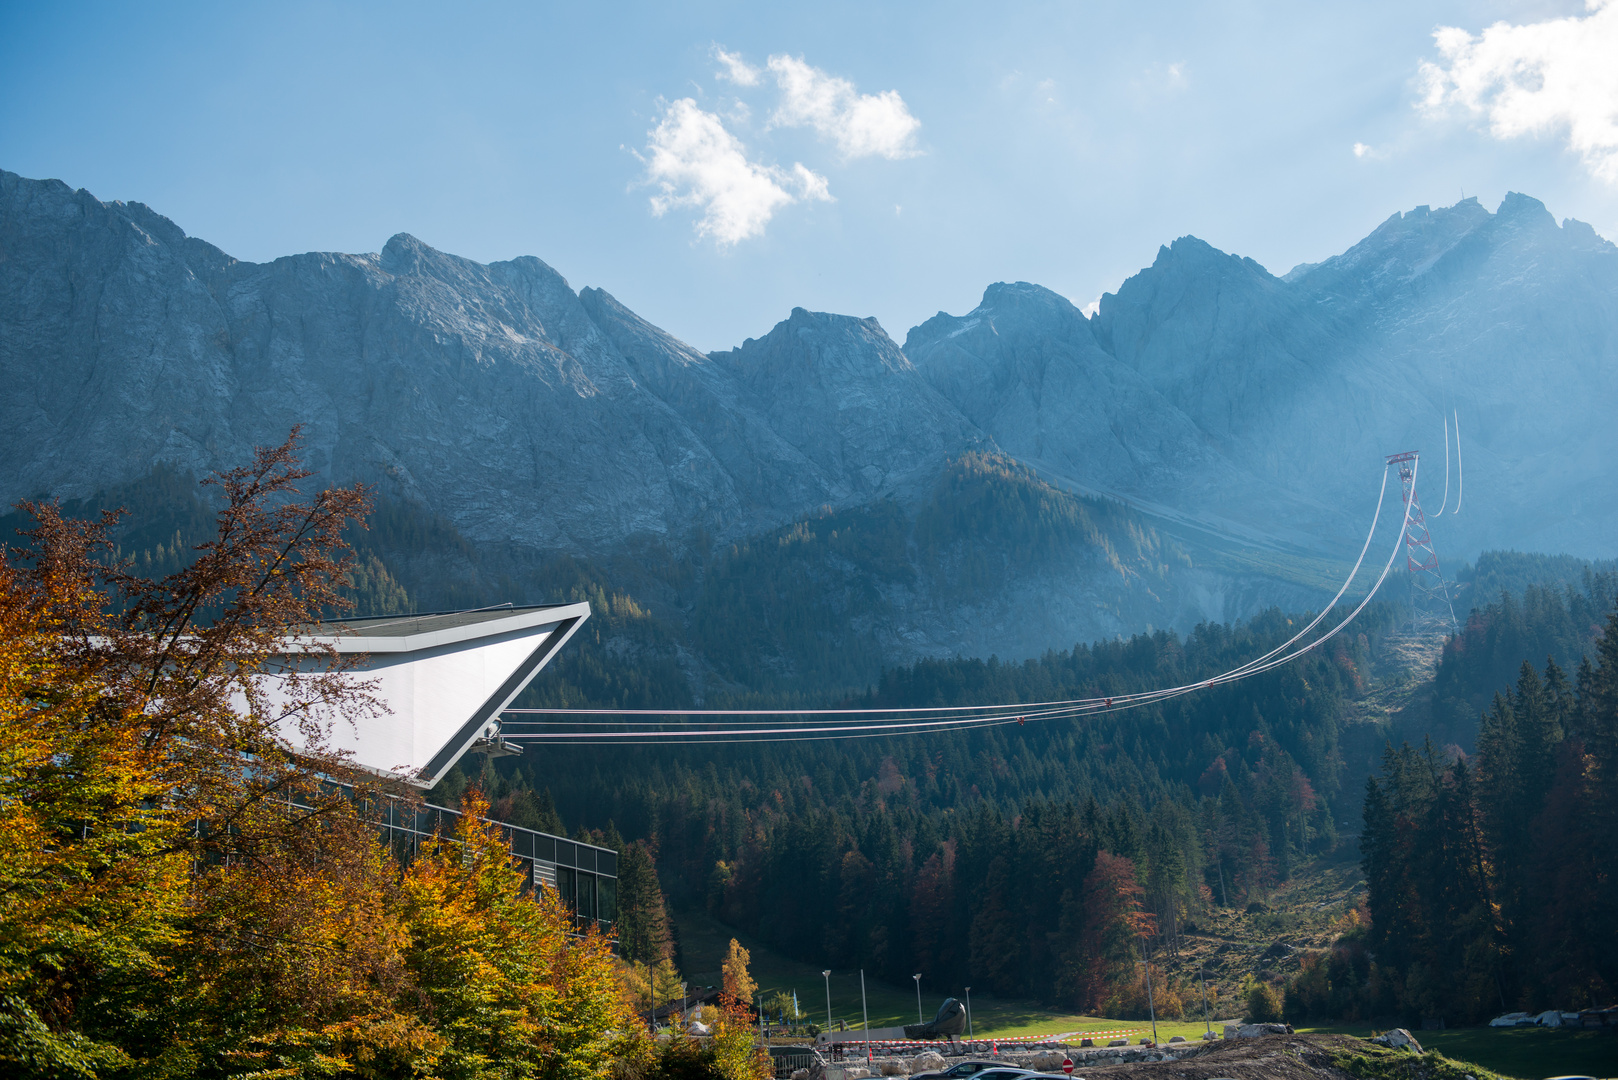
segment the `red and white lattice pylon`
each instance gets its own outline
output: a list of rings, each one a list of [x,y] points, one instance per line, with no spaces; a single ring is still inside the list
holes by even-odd
[[[1388,465],[1398,465],[1404,503],[1407,508],[1405,523],[1405,543],[1410,601],[1417,620],[1426,617],[1447,622],[1453,632],[1457,627],[1449,587],[1441,572],[1438,559],[1415,488],[1415,467],[1419,454],[1416,450],[1387,456]]]

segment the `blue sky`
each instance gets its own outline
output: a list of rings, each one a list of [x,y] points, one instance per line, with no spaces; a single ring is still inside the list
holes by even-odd
[[[1342,251],[1394,211],[1476,195],[1492,210],[1509,189],[1618,235],[1618,3],[882,4],[808,4],[0,4],[0,168],[84,187],[101,198],[145,202],[238,258],[260,261],[307,250],[377,251],[395,231],[482,261],[537,254],[579,287],[599,285],[657,324],[707,350],[765,333],[794,306],[878,317],[895,338],[936,311],[966,312],[993,280],[1034,280],[1085,306],[1154,258],[1158,246],[1188,232],[1279,272]]]

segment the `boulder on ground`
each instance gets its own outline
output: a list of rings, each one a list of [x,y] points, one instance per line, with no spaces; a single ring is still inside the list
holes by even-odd
[[[1258,1037],[1270,1034],[1291,1034],[1292,1030],[1289,1025],[1278,1023],[1257,1023],[1255,1024],[1244,1024],[1239,1026],[1227,1025],[1226,1030],[1226,1037],[1247,1038]],[[1235,1028],[1234,1037],[1230,1032]]]
[[[912,1074],[928,1071],[944,1070],[946,1063],[944,1057],[936,1051],[928,1050],[916,1055],[910,1062],[910,1070]]]
[[[1220,1037],[1216,1033],[1211,1030],[1206,1030],[1201,1038],[1206,1041],[1211,1040],[1216,1040]]]
[[[1121,1047],[1128,1046],[1129,1042],[1127,1038],[1113,1040],[1107,1044],[1110,1047]]]
[[[1080,1044],[1081,1048],[1087,1047],[1091,1047],[1095,1046],[1093,1038],[1087,1037],[1081,1039],[1081,1043]]]
[[[881,1063],[881,1076],[908,1076],[910,1072],[909,1065],[905,1061],[889,1060]]]
[[[699,1020],[690,1022],[687,1028],[689,1034],[697,1036],[706,1036],[711,1034],[711,1028]]]
[[[1171,1043],[1183,1043],[1187,1040],[1182,1036],[1177,1035],[1171,1037],[1168,1041]]]
[[[1040,1072],[1046,1072],[1059,1071],[1066,1056],[1059,1052],[1043,1052],[1034,1056],[1027,1067]]]
[[[1420,1044],[1407,1029],[1395,1028],[1373,1038],[1371,1042],[1396,1049],[1408,1049],[1418,1053],[1424,1053]]]

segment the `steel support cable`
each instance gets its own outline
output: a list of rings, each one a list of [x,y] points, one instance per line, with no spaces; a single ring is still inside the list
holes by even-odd
[[[1444,495],[1440,507],[1432,516],[1436,518],[1444,513],[1447,501],[1449,474],[1449,418],[1443,418],[1445,441],[1445,482]]]
[[[1029,719],[1046,719],[1100,712],[1120,711],[1169,699],[1209,687],[1239,680],[1288,663],[1325,643],[1354,621],[1374,597],[1386,579],[1400,551],[1409,516],[1409,506],[1407,502],[1398,538],[1383,571],[1367,595],[1345,619],[1318,639],[1289,655],[1272,660],[1261,667],[1241,673],[1233,672],[1202,682],[1141,695],[1135,700],[1120,702],[1118,698],[1101,707],[1076,706],[1025,713],[1019,717],[993,716],[947,728],[924,722],[901,725],[869,725],[889,729],[872,733],[855,735],[827,734],[799,735],[815,729],[780,727],[747,732],[699,731],[691,734],[709,736],[726,734],[750,736],[743,738],[712,738],[684,741],[680,745],[699,745],[732,742],[741,743],[803,741],[817,741],[841,738],[874,738],[893,734],[892,727],[929,727],[933,730],[954,730],[1022,723]],[[673,733],[633,732],[619,733],[627,742],[609,738],[614,733],[558,733],[550,737],[553,741],[566,740],[566,745],[667,745],[666,741],[648,736]],[[828,729],[840,732],[850,730],[846,725]]]
[[[1459,514],[1464,493],[1464,473],[1462,467],[1462,459],[1459,430],[1458,410],[1453,412],[1454,422],[1458,489],[1456,510],[1452,512],[1452,517]]]
[[[1385,581],[1404,545],[1405,535],[1409,523],[1412,500],[1406,501],[1400,528],[1391,554],[1376,582],[1356,608],[1337,625],[1314,641],[1291,654],[1271,661],[1259,667],[1242,673],[1241,677],[1260,673],[1289,662],[1322,645],[1348,626],[1369,604]],[[1196,685],[1194,689],[1236,680],[1225,675]],[[1412,468],[1411,491],[1415,492],[1415,483],[1419,469],[1419,459]]]
[[[857,725],[841,724],[818,727],[780,725],[755,729],[715,728],[679,731],[565,732],[512,733],[506,737],[523,738],[572,745],[667,745],[673,738],[688,746],[725,742],[810,741],[841,738],[871,738],[903,733],[917,734],[1026,723],[1028,719],[1050,719],[1143,706],[1255,675],[1288,663],[1325,643],[1344,629],[1364,610],[1384,583],[1402,545],[1411,507],[1406,501],[1401,529],[1392,553],[1376,583],[1353,612],[1319,639],[1288,655],[1270,659],[1285,646],[1222,675],[1182,686],[1106,699],[1081,699],[1028,709],[1025,705],[1020,716],[977,710],[966,716]],[[1319,622],[1325,612],[1291,640],[1295,641]],[[1365,557],[1363,549],[1350,581]],[[1382,489],[1385,496],[1386,469]]]
[[[1345,619],[1315,641],[1294,652],[1247,671],[1235,670],[1198,683],[1135,695],[1132,700],[1087,699],[1056,708],[1026,711],[1018,716],[995,715],[863,725],[834,725],[818,728],[781,726],[753,729],[712,729],[683,732],[664,731],[515,733],[504,737],[536,740],[567,745],[669,745],[669,737],[680,737],[679,745],[706,745],[724,743],[786,742],[883,737],[904,733],[917,734],[1020,724],[1030,719],[1049,719],[1134,708],[1246,678],[1288,663],[1325,643],[1349,625],[1368,605],[1385,581],[1402,546],[1410,505],[1407,501],[1398,538],[1382,573],[1367,595]]]
[[[899,714],[946,713],[957,715],[916,722],[867,725],[839,725],[814,731],[915,730],[929,725],[948,724],[937,731],[1000,717],[1044,719],[1146,703],[1213,685],[1218,685],[1284,664],[1313,648],[1314,644],[1272,663],[1266,663],[1312,631],[1335,607],[1355,579],[1376,532],[1387,485],[1388,470],[1385,465],[1376,511],[1361,551],[1347,579],[1328,605],[1307,625],[1278,647],[1220,675],[1175,687],[1101,697],[1044,702],[977,706],[944,706],[879,709],[713,710],[509,709],[506,714],[566,717],[591,716],[711,716],[715,717],[798,716],[890,716]],[[622,739],[637,734],[664,734],[684,739],[715,733],[745,734],[788,733],[807,729],[781,725],[763,729],[712,727],[696,729],[600,733]],[[663,727],[668,721],[617,720],[573,721],[574,725]],[[509,737],[560,738],[568,732],[513,733]],[[518,721],[531,724],[564,722],[558,721]]]
[[[986,727],[1022,722],[1026,719],[1049,719],[1060,716],[1080,716],[1089,712],[1108,712],[1134,708],[1185,695],[1194,691],[1250,677],[1290,662],[1331,640],[1361,614],[1380,590],[1393,569],[1393,564],[1403,550],[1404,530],[1409,524],[1409,504],[1404,504],[1404,513],[1393,549],[1370,591],[1345,619],[1326,633],[1297,651],[1269,662],[1256,669],[1239,674],[1228,672],[1200,683],[1194,683],[1161,691],[1150,691],[1150,695],[1140,695],[1135,699],[1119,704],[1109,703],[1101,708],[1073,708],[1053,709],[1037,714],[1026,714],[1022,717],[991,717],[977,726]],[[808,742],[797,738],[715,738],[704,742]],[[616,745],[648,745],[661,740],[646,740],[647,732],[625,732],[647,741],[640,743],[616,743]],[[597,733],[585,733],[574,745],[581,745],[582,740],[596,741]],[[1416,469],[1411,474],[1411,492],[1416,486]],[[793,733],[793,729],[769,729],[770,732]],[[880,738],[876,735],[854,735],[854,738]],[[820,735],[814,738],[837,738],[837,735]],[[1387,481],[1387,470],[1383,470],[1383,481]],[[715,732],[700,732],[708,735]]]

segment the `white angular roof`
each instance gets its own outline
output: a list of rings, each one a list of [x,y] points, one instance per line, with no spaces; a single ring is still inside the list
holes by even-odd
[[[340,655],[362,654],[352,671],[356,679],[376,681],[372,693],[392,712],[338,721],[329,734],[331,749],[350,752],[353,765],[424,788],[432,787],[478,739],[497,735],[499,716],[591,614],[585,603],[348,619],[320,624],[295,640],[332,645]]]

